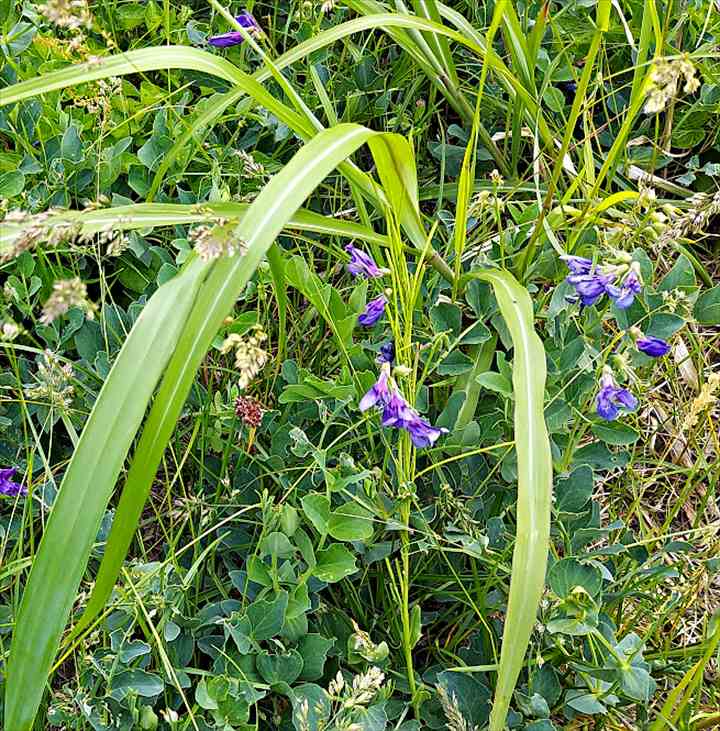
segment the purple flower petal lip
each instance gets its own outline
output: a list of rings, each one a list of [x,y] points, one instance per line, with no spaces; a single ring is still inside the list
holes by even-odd
[[[611,372],[607,371],[601,376],[600,383],[600,387],[596,399],[596,410],[598,415],[605,420],[612,421],[616,419],[620,414],[620,408],[624,409],[628,411],[634,411],[638,405],[638,400],[630,391],[617,385]]]
[[[631,306],[635,298],[642,290],[642,286],[639,278],[635,270],[632,268],[622,281],[620,286],[610,285],[607,286],[607,292],[610,298],[618,309],[626,309]]]
[[[19,495],[24,495],[28,492],[23,485],[15,482],[11,479],[15,476],[16,468],[8,468],[0,469],[0,493],[11,497],[15,497]]]
[[[350,254],[350,260],[347,266],[348,271],[355,276],[361,276],[367,278],[377,278],[383,276],[384,272],[381,268],[379,268],[372,257],[362,250],[357,248],[349,243],[344,249]]]
[[[565,262],[572,274],[578,275],[585,274],[589,274],[592,268],[593,261],[584,257],[572,255],[564,255],[559,258]]]
[[[606,292],[612,280],[612,276],[601,274],[596,272],[591,274],[573,274],[567,277],[566,281],[574,287],[583,305],[588,306],[595,304]]]
[[[638,350],[647,355],[655,358],[665,356],[670,350],[670,345],[663,339],[652,336],[645,335],[636,339],[636,346]]]
[[[395,390],[384,406],[382,418],[382,425],[386,427],[392,426],[393,427],[405,429],[410,422],[417,416],[417,412],[411,407],[403,396],[396,390]]]
[[[605,420],[612,421],[618,417],[619,413],[619,408],[614,402],[611,391],[601,389],[598,393],[596,399],[596,410],[598,415]]]
[[[365,310],[358,316],[358,322],[362,325],[368,327],[373,325],[381,318],[384,313],[385,307],[387,303],[387,298],[383,295],[381,295],[375,299],[370,301],[366,306]]]
[[[214,36],[208,38],[208,43],[215,47],[224,48],[234,46],[240,44],[245,40],[245,36],[239,31],[231,31],[226,33]],[[242,27],[247,29],[252,32],[260,32],[260,26],[252,15],[247,11],[243,11],[240,15],[236,16],[236,20]]]
[[[410,435],[411,441],[416,448],[422,448],[432,446],[443,433],[449,433],[447,429],[432,426],[429,422],[418,415],[416,415],[414,419],[409,422],[405,428]]]
[[[362,398],[359,404],[360,411],[364,412],[379,403],[384,405],[392,397],[388,386],[389,374],[389,367],[383,367],[377,381]]]
[[[376,361],[381,364],[386,363],[392,364],[395,357],[395,347],[394,342],[391,340],[385,343],[380,347],[379,352]]]
[[[225,33],[210,37],[207,42],[211,45],[218,48],[225,48],[235,46],[243,43],[245,39],[241,32],[237,31],[232,31]]]
[[[628,389],[622,388],[618,388],[615,393],[615,398],[627,411],[634,411],[638,405],[638,400]]]

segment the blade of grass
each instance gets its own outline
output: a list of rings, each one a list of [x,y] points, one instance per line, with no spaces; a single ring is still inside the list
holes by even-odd
[[[467,231],[468,211],[471,201],[475,176],[477,150],[476,149],[480,123],[480,113],[482,97],[489,65],[486,61],[482,67],[472,128],[464,156],[458,184],[455,222],[454,231],[454,268],[455,280],[453,286],[453,298],[457,299],[462,265],[462,258],[467,239]],[[487,35],[488,42],[491,43],[502,19],[502,4],[498,4],[495,9],[492,22]]]
[[[74,452],[49,518],[24,591],[17,618],[8,662],[5,701],[5,728],[26,731],[31,728],[56,651],[113,487],[135,434],[141,423],[147,403],[177,342],[180,332],[208,266],[194,258],[180,274],[159,289],[142,312],[104,384]]]
[[[214,219],[224,219],[242,218],[250,204],[231,202],[216,203],[204,203],[200,206],[187,204],[153,203],[143,203],[89,211],[63,211],[51,216],[50,223],[71,222],[80,225],[84,234],[99,233],[108,228],[119,231],[125,231],[158,227],[210,222]],[[331,218],[305,209],[300,209],[287,221],[286,230],[299,230],[331,236],[354,238],[383,246],[387,244],[387,237],[354,222]],[[0,251],[9,248],[22,231],[22,227],[4,223],[0,231]]]
[[[544,586],[549,543],[550,515],[552,491],[552,465],[549,439],[544,418],[544,405],[546,358],[542,342],[533,327],[533,307],[529,293],[508,272],[487,270],[469,275],[491,283],[500,309],[513,341],[513,386],[515,401],[514,425],[518,470],[517,524],[509,594],[498,675],[490,721],[490,731],[503,731],[510,702],[526,653]]]
[[[459,86],[459,80],[452,54],[446,37],[433,33],[426,33],[423,36],[428,44],[432,48],[435,55],[441,62],[444,71],[455,87]],[[435,0],[413,0],[413,6],[418,17],[422,17],[432,21],[439,25],[442,25],[442,19],[438,10]]]
[[[662,33],[655,0],[645,0],[643,7],[641,28],[637,54],[634,71],[630,97],[634,98],[638,95],[643,80],[646,74],[645,66],[650,55],[650,45],[654,40],[654,48],[653,57],[656,58],[662,54]]]
[[[596,28],[580,79],[577,88],[561,145],[556,157],[551,178],[548,184],[546,195],[531,237],[520,261],[519,270],[522,278],[528,271],[534,258],[538,240],[540,235],[545,229],[545,219],[552,206],[557,186],[564,168],[563,162],[568,150],[575,130],[575,126],[586,98],[588,88],[594,69],[595,59],[600,49],[609,22],[610,2],[598,4],[596,23]]]
[[[283,256],[278,244],[274,243],[269,249],[267,256],[278,308],[278,338],[276,360],[276,374],[284,361],[287,342],[287,317],[288,299]]]
[[[666,728],[675,728],[678,721],[691,699],[698,686],[702,682],[705,669],[712,658],[720,642],[720,611],[716,611],[710,619],[707,631],[706,648],[703,655],[684,675],[678,684],[669,694],[656,719],[650,727],[650,731],[661,731]]]

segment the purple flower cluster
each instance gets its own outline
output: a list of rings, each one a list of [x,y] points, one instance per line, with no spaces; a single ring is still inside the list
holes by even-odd
[[[432,446],[442,434],[447,433],[447,429],[434,427],[415,410],[410,405],[401,393],[390,376],[390,363],[384,363],[377,381],[362,398],[359,405],[360,410],[364,412],[373,407],[377,407],[382,410],[382,423],[384,427],[392,427],[402,429],[409,433],[413,445],[417,448]]]
[[[620,414],[621,410],[628,411],[634,411],[638,405],[638,400],[629,390],[618,386],[614,378],[612,370],[606,366],[600,379],[600,388],[596,398],[596,406],[598,415],[602,418],[609,421],[615,420]]]
[[[614,420],[620,415],[621,411],[633,411],[637,408],[638,400],[629,390],[619,387],[616,383],[611,369],[606,366],[603,371],[599,384],[599,390],[596,397],[596,409],[599,416],[604,419],[610,421]],[[670,346],[666,341],[660,338],[643,334],[639,328],[634,326],[629,331],[631,336],[634,340],[636,348],[641,352],[651,357],[662,357],[669,352]]]
[[[607,263],[597,266],[589,259],[580,256],[566,255],[561,257],[571,272],[565,280],[574,287],[578,298],[583,306],[590,306],[596,303],[606,294],[619,310],[626,309],[632,305],[636,296],[643,290],[638,263],[630,260],[629,256],[618,254],[618,260],[623,263]],[[615,420],[622,412],[633,411],[637,408],[638,400],[630,391],[617,385],[611,369],[607,366],[600,377],[599,388],[596,398],[596,412],[602,418],[609,421]],[[670,349],[669,344],[661,338],[644,335],[638,327],[631,327],[630,333],[638,350],[651,357],[660,357],[666,355]]]
[[[629,266],[608,264],[596,267],[591,260],[583,257],[568,255],[561,257],[571,273],[566,277],[566,281],[573,286],[579,299],[583,306],[592,306],[606,294],[619,309],[626,309],[632,305],[635,297],[641,292],[642,286],[637,263],[633,261]]]
[[[400,392],[390,375],[391,365],[395,357],[395,348],[392,340],[380,346],[377,362],[382,366],[377,381],[363,397],[359,404],[360,411],[364,412],[375,406],[382,411],[382,423],[384,427],[393,427],[407,431],[415,448],[431,447],[443,433],[447,433],[447,429],[434,427],[411,406]],[[349,243],[345,248],[351,257],[346,269],[354,276],[372,279],[381,277],[388,272],[378,266],[371,255]],[[360,324],[367,327],[374,325],[383,316],[388,301],[386,295],[381,295],[369,302],[357,319]]]
[[[19,495],[25,495],[27,492],[23,485],[13,481],[16,472],[16,468],[11,467],[9,468],[0,469],[0,494],[12,497],[15,497]]]
[[[242,32],[236,30],[208,38],[208,43],[214,47],[223,48],[231,47],[243,43],[245,38]],[[248,30],[250,33],[257,34],[261,33],[260,27],[252,14],[244,10],[235,19],[239,25]]]

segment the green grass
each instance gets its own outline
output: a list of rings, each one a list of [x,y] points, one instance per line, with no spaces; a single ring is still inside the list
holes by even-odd
[[[397,729],[708,728],[717,720],[717,520],[718,275],[715,195],[718,173],[716,60],[709,52],[719,24],[707,4],[632,0],[598,4],[415,2],[248,3],[265,33],[221,52],[203,43],[204,34],[228,31],[241,6],[205,3],[96,3],[83,34],[9,1],[0,9],[0,160],[0,468],[15,465],[29,496],[0,496],[0,706],[6,729]],[[643,275],[642,293],[629,309],[571,304],[562,252],[608,261],[631,257]],[[406,432],[383,428],[375,411],[359,412],[358,401],[378,377],[377,350],[390,339],[395,343],[396,387],[429,421],[448,430],[430,448],[415,448]],[[268,358],[245,390],[265,411],[260,425],[245,423],[237,410],[239,363],[222,342],[260,330]],[[692,64],[702,86],[684,91],[685,75],[658,115],[644,109],[661,58]],[[609,423],[596,414],[597,381],[605,365],[639,398],[638,408]],[[57,280],[85,281],[94,318],[75,306],[48,325],[39,318]],[[242,244],[243,253],[203,262],[192,249],[200,225]],[[382,279],[357,280],[345,270],[350,242],[389,270]],[[628,332],[631,325],[671,342],[672,353],[655,361],[637,353]],[[368,300],[387,297],[385,316],[371,328],[356,323]],[[649,199],[641,175],[651,175],[657,197]]]

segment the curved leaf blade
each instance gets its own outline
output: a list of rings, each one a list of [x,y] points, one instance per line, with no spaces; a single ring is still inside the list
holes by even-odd
[[[518,469],[517,532],[512,564],[512,573],[498,676],[490,722],[490,731],[504,730],[510,701],[524,660],[544,586],[549,542],[552,483],[552,465],[549,439],[544,418],[544,401],[546,370],[546,357],[542,342],[533,327],[533,305],[529,294],[509,272],[490,270],[471,274],[492,284],[502,314],[513,340],[513,386],[515,398],[514,427]]]
[[[185,319],[209,266],[194,258],[179,275],[161,287],[141,313],[103,386],[74,452],[49,518],[24,591],[13,636],[7,674],[5,728],[27,731],[32,727],[50,669],[108,501],[132,441],[145,413],[146,406],[177,341]]]

